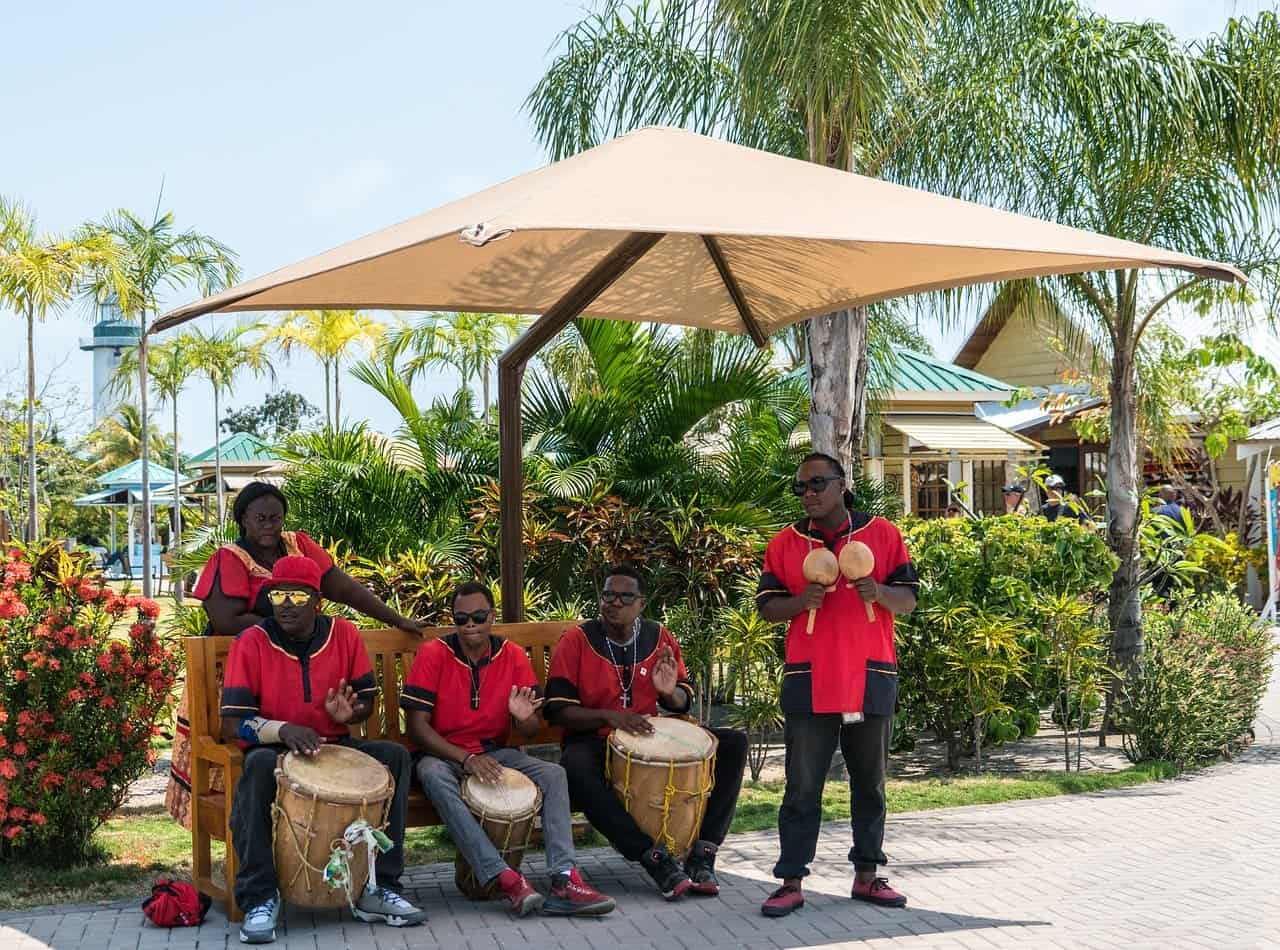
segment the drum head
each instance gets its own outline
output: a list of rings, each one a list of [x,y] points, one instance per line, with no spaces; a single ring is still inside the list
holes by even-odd
[[[306,756],[291,752],[286,755],[280,767],[286,781],[304,795],[336,803],[356,803],[381,797],[392,780],[387,768],[369,755],[349,747],[327,744],[321,746],[316,755]]]
[[[610,744],[633,759],[644,761],[665,762],[696,762],[705,760],[712,755],[715,743],[714,737],[709,732],[697,725],[681,719],[651,717],[650,721],[656,730],[650,735],[639,735],[614,729],[609,738]]]
[[[534,782],[522,773],[514,769],[502,767],[502,782],[493,784],[480,782],[475,776],[468,775],[461,781],[460,791],[462,799],[473,813],[502,818],[518,818],[535,811],[539,791]]]

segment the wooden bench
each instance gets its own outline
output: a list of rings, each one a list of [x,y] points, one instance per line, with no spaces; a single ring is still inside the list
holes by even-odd
[[[237,744],[225,742],[221,737],[220,690],[222,672],[233,636],[186,638],[187,690],[190,728],[192,796],[190,814],[192,831],[193,879],[198,890],[225,902],[229,919],[239,921],[243,917],[232,896],[238,862],[231,841],[229,818],[231,794],[241,774],[243,755]],[[453,631],[451,627],[429,629],[422,639],[395,629],[361,631],[379,687],[379,701],[370,717],[350,730],[353,737],[394,741],[407,745],[403,714],[399,708],[400,686],[422,644]],[[569,623],[559,621],[537,623],[495,624],[493,633],[527,649],[539,683],[545,685],[551,652]],[[415,782],[410,794],[407,821],[409,828],[436,825],[443,823]],[[513,737],[512,745],[525,746],[560,742],[560,728],[545,724],[539,734],[531,738]],[[213,839],[226,842],[225,885],[213,878],[211,848]],[[225,791],[210,789],[210,768],[215,765],[223,768]]]

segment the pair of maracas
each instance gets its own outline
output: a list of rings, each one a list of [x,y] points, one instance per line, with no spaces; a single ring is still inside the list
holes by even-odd
[[[821,584],[829,589],[841,575],[852,581],[871,575],[875,566],[874,554],[866,544],[855,540],[850,540],[842,548],[838,557],[825,547],[814,549],[808,553],[802,564],[802,572],[807,582]],[[812,635],[817,609],[811,608],[805,632]],[[875,621],[874,606],[869,602],[864,602],[868,621]]]

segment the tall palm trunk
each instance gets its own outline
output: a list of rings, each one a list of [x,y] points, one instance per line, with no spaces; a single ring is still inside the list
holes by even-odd
[[[865,307],[855,307],[809,319],[807,329],[807,362],[811,401],[809,421],[812,448],[839,459],[849,474],[860,470],[866,417],[865,397],[867,369],[867,315]],[[843,167],[851,173],[856,170],[851,154],[846,164],[836,160],[834,143],[819,144],[812,119],[808,129],[809,160],[830,167]]]
[[[811,399],[809,422],[811,443],[814,450],[827,453],[840,460],[849,473],[860,469],[862,444],[865,426],[866,346],[866,308],[857,307],[813,318],[808,322],[806,351]]]
[[[333,361],[334,418],[334,424],[333,428],[337,429],[341,427],[340,393],[340,383],[339,360],[336,356]]]
[[[1137,429],[1137,379],[1135,346],[1132,342],[1132,317],[1118,315],[1117,323],[1128,319],[1130,326],[1117,326],[1116,340],[1125,344],[1115,346],[1110,383],[1110,442],[1108,450],[1107,494],[1108,514],[1108,543],[1120,562],[1111,584],[1108,610],[1115,667],[1122,683],[1136,672],[1143,646],[1143,624],[1138,582],[1141,564],[1138,537],[1139,493],[1139,439]],[[1108,708],[1112,705],[1114,695],[1109,697]],[[1113,683],[1113,691],[1121,683]]]
[[[35,542],[39,536],[39,526],[36,443],[35,434],[35,417],[34,404],[36,396],[36,388],[34,336],[34,307],[28,304],[27,313],[27,409],[26,413],[28,465],[28,542]]]
[[[215,425],[215,466],[216,496],[218,525],[222,526],[225,521],[225,496],[222,471],[221,441],[217,423],[220,417],[219,400],[219,387],[216,381],[213,385],[213,394]]]
[[[321,359],[324,375],[325,399],[325,420],[327,429],[332,429],[333,427],[331,408],[330,375],[330,361],[327,359]]]
[[[140,316],[141,325],[138,351],[139,371],[139,396],[142,499],[142,593],[145,598],[150,598],[153,592],[152,577],[152,548],[153,512],[151,506],[151,496],[149,470],[148,353],[146,310],[142,309]]]
[[[483,422],[486,428],[490,425],[490,387],[489,364],[487,360],[482,362],[481,372],[482,376],[482,393],[483,405],[482,416]]]
[[[176,555],[181,551],[182,527],[182,518],[179,469],[180,461],[178,438],[179,415],[177,395],[175,391],[172,400],[172,409],[173,423],[172,428],[173,450],[173,514],[172,518],[173,530],[172,543],[170,549]],[[176,602],[181,605],[183,601],[182,575],[171,575],[171,582]]]

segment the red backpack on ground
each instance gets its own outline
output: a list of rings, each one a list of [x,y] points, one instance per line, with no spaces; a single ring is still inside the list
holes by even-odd
[[[141,904],[144,913],[153,924],[160,927],[197,926],[201,924],[211,905],[211,899],[197,891],[191,883],[161,879],[152,887],[152,895]]]

